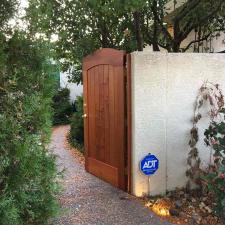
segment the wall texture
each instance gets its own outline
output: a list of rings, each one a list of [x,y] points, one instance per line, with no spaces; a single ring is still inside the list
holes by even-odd
[[[185,54],[165,53],[153,53],[146,51],[132,53],[132,110],[133,116],[132,121],[133,125],[132,152],[132,156],[133,194],[139,196],[148,193],[148,178],[143,175],[139,170],[139,162],[146,154],[151,153],[156,155],[160,161],[160,167],[157,173],[151,177],[150,185],[151,195],[162,194],[177,187],[183,187],[186,183],[186,179],[185,172],[187,168],[186,160],[189,149],[188,143],[189,139],[195,100],[199,89],[205,80],[220,84],[225,94],[225,54],[199,54],[189,53]],[[205,106],[204,118],[200,122],[200,140],[199,145],[200,155],[202,159],[202,166],[206,166],[210,160],[210,150],[203,144],[203,134],[205,129],[208,125],[207,106]]]
[[[62,73],[61,71],[60,76],[60,87],[62,88],[67,87],[70,91],[70,101],[73,102],[75,101],[76,97],[83,94],[83,87],[82,85],[78,85],[74,83],[70,83],[68,80],[68,74],[66,73]]]

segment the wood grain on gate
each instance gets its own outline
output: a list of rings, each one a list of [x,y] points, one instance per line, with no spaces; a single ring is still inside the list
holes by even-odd
[[[126,158],[126,134],[125,113],[126,109],[125,92],[126,88],[125,83],[125,52],[111,49],[102,49],[86,57],[83,62],[83,73],[84,95],[84,112],[87,116],[84,121],[85,133],[85,155],[86,161],[85,166],[87,171],[119,188],[124,190],[127,188],[125,171],[126,163],[125,156]]]

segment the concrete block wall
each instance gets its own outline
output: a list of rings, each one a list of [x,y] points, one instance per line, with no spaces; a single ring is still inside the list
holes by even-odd
[[[160,167],[157,173],[151,177],[150,186],[151,195],[163,194],[168,190],[172,190],[176,188],[185,186],[187,180],[185,174],[187,167],[186,161],[189,150],[188,144],[190,136],[191,122],[193,115],[194,105],[199,89],[205,80],[220,84],[224,94],[225,92],[225,54],[205,54],[189,53],[185,54],[173,53],[154,53],[146,51],[142,52],[135,52],[131,54],[132,69],[132,124],[132,184],[133,194],[137,196],[141,196],[148,193],[148,178],[139,171],[139,163],[142,158],[149,153],[155,154],[160,159]],[[203,133],[209,122],[206,108],[202,116],[204,116],[199,125],[200,133],[199,149],[202,160],[202,166],[207,166],[210,159],[210,150],[204,145],[203,138]]]

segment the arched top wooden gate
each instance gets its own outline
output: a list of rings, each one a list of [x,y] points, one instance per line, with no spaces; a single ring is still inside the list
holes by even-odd
[[[92,67],[100,65],[104,65],[119,66],[123,67],[125,64],[125,60],[126,52],[108,48],[103,48],[96,51],[92,54],[87,56],[83,59],[83,71],[87,71],[88,70]]]
[[[83,63],[83,74],[84,96],[84,111],[85,143],[85,167],[87,171],[121,189],[127,190],[128,185],[127,167],[128,163],[127,142],[127,102],[126,98],[127,94],[126,81],[127,74],[125,65],[126,61],[126,56],[125,52],[112,49],[101,49],[84,58]]]

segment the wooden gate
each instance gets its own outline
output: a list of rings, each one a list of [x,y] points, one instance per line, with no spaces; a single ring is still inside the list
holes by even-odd
[[[112,49],[102,49],[95,52],[95,53],[84,58],[83,63],[83,74],[84,96],[84,111],[85,145],[85,167],[88,172],[110,183],[115,186],[124,190],[128,190],[130,185],[127,169],[129,162],[129,155],[127,149],[127,100],[126,76],[127,76],[125,65],[126,57],[125,52]]]

